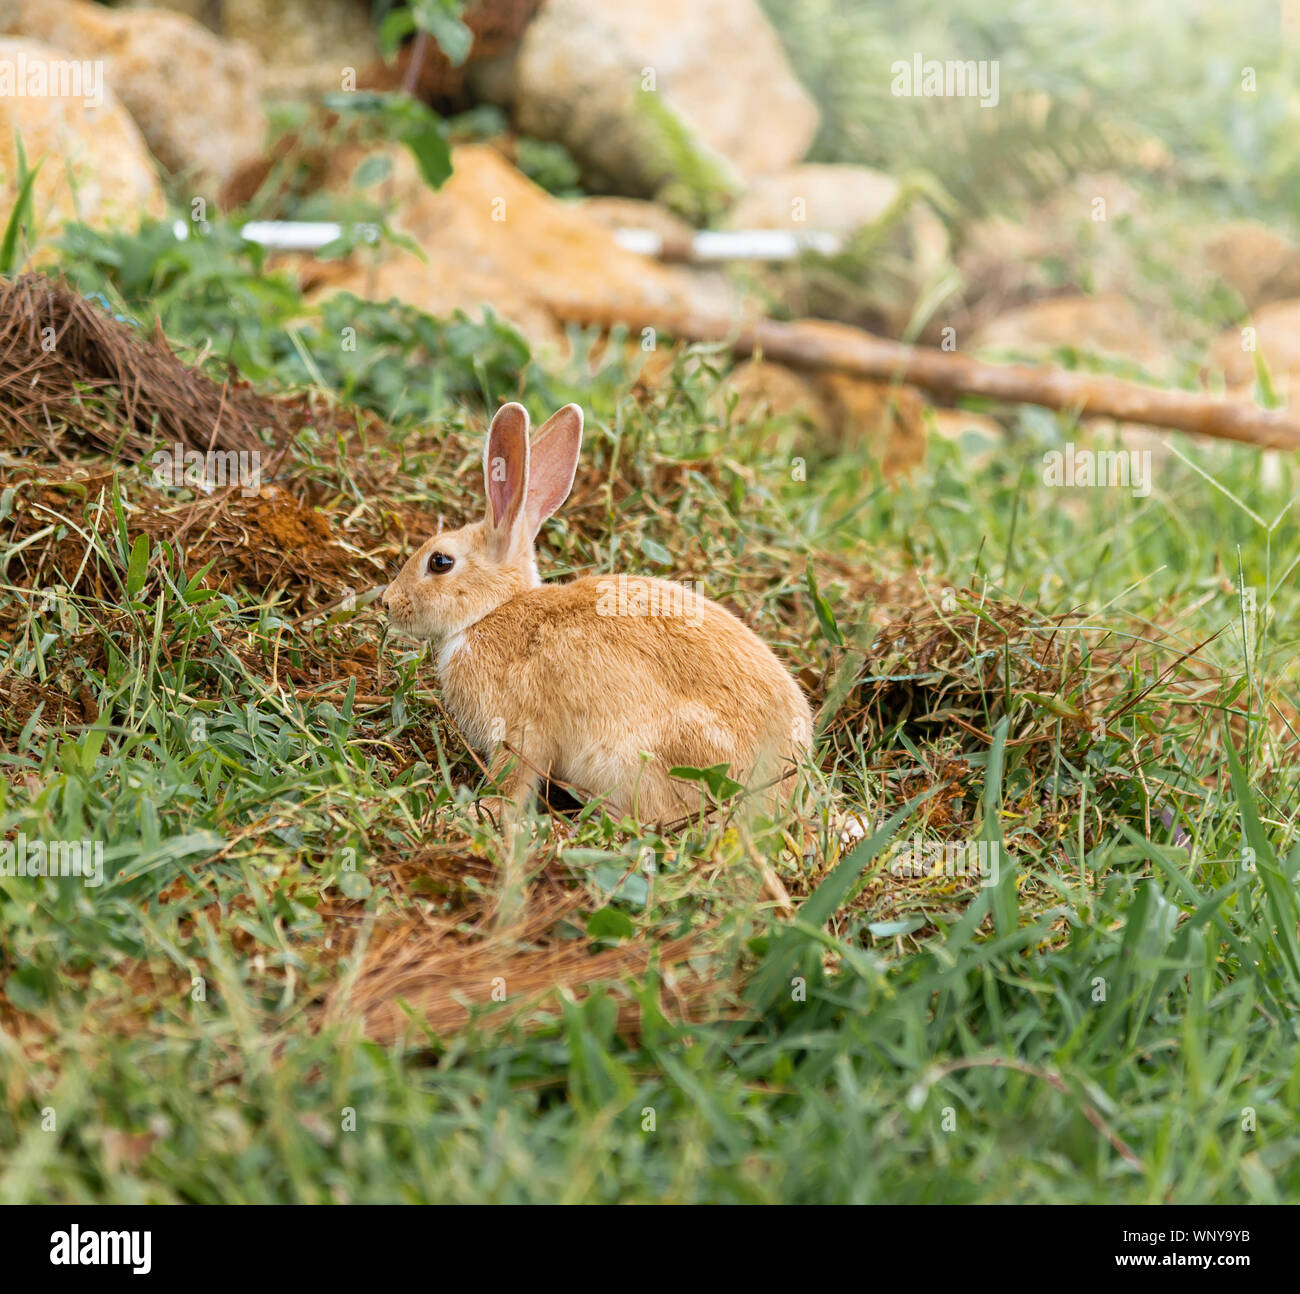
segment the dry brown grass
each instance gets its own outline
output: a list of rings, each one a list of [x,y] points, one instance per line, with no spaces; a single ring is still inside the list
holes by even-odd
[[[140,341],[129,323],[119,321],[65,283],[38,273],[29,273],[14,279],[0,279],[0,427],[60,459],[68,429],[104,450],[136,459],[159,439],[198,450],[266,448],[260,432],[278,423],[272,405],[236,376],[219,383],[177,358],[159,329],[148,343]]]

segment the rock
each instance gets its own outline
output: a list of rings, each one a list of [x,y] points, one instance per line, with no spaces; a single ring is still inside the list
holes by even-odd
[[[0,222],[7,223],[17,192],[16,136],[21,136],[29,167],[44,159],[34,185],[34,227],[26,232],[30,242],[45,244],[67,223],[78,220],[100,229],[134,229],[144,217],[160,218],[166,209],[163,191],[150,154],[133,119],[107,87],[102,87],[97,107],[82,97],[51,95],[37,98],[19,94],[0,94]],[[0,65],[17,66],[68,59],[63,51],[26,39],[0,39]]]
[[[816,387],[828,407],[835,435],[841,443],[856,445],[864,440],[875,453],[884,477],[890,478],[906,472],[924,461],[926,444],[925,402],[916,388],[894,385],[833,371],[818,376]]]
[[[265,0],[222,0],[218,6],[207,0],[127,0],[126,8],[168,9],[200,21],[221,38],[243,41],[268,63],[277,62],[283,67],[312,64],[334,58],[337,72],[345,64],[356,64],[358,54],[379,53],[369,6],[353,0],[277,0],[269,6]]]
[[[895,178],[863,166],[807,163],[757,178],[728,214],[725,224],[732,229],[787,229],[796,231],[823,230],[846,235],[881,219],[898,199],[902,188]]]
[[[383,59],[370,4],[355,0],[223,0],[218,5],[198,0],[205,12],[197,15],[222,36],[245,41],[262,55],[267,67],[262,87],[272,96],[299,97],[341,91],[344,69],[351,69],[354,88],[396,89],[403,84],[412,43],[408,41],[389,63]],[[468,63],[497,55],[517,41],[540,0],[471,0],[460,17],[474,35]],[[425,49],[417,83],[418,97],[437,103],[461,98],[466,68],[454,66],[434,44]],[[195,0],[168,0],[168,7],[194,8]]]
[[[638,310],[714,313],[722,308],[713,292],[690,275],[619,247],[610,232],[577,205],[556,199],[523,176],[488,145],[465,145],[454,150],[452,178],[436,193],[422,181],[406,148],[392,148],[385,153],[392,160],[393,225],[421,246],[427,261],[403,249],[384,248],[373,265],[360,256],[331,278],[331,284],[372,299],[398,298],[438,315],[460,308],[477,315],[485,304],[523,329],[535,342],[557,342],[563,337],[563,320],[578,315],[596,320],[636,322]],[[364,152],[337,155],[329,184],[344,187]]]
[[[483,94],[512,109],[521,132],[562,142],[583,168],[590,186],[648,198],[672,180],[709,186],[783,169],[802,158],[819,127],[818,109],[791,70],[775,33],[756,0],[658,0],[546,0],[512,54],[484,64],[471,81]],[[702,182],[699,172],[717,172]]]
[[[758,271],[769,290],[796,312],[832,319],[900,336],[911,321],[917,305],[949,267],[949,240],[943,222],[921,195],[909,195],[895,178],[862,166],[833,164],[805,164],[756,180],[728,214],[725,224],[734,229],[780,229],[795,232],[827,231],[849,239],[860,230],[871,229],[869,249],[857,253],[847,244],[841,257],[812,279],[798,263]]]
[[[918,389],[833,370],[804,372],[764,360],[761,369],[771,371],[764,378],[755,366],[741,374],[742,389],[757,390],[760,397],[769,392],[779,408],[788,413],[800,412],[805,383],[816,399],[807,412],[818,431],[824,448],[834,451],[841,447],[857,447],[865,441],[875,452],[884,476],[891,477],[923,461],[926,446],[925,401]],[[855,334],[841,323],[817,319],[800,319],[789,326],[812,342],[833,348]]]
[[[695,232],[690,224],[658,204],[637,199],[605,196],[589,197],[580,200],[579,209],[612,233],[622,230],[649,230],[662,238],[665,258],[672,261],[674,249],[687,249]],[[706,313],[728,315],[734,306],[735,296],[727,271],[722,266],[685,262],[673,265],[671,272],[689,293],[697,308]]]
[[[987,415],[959,409],[931,408],[928,412],[929,420],[936,434],[943,438],[960,444],[1001,445],[1006,438],[1004,429],[996,420]]]
[[[956,446],[960,454],[962,463],[972,469],[982,469],[993,461],[1006,444],[1006,433],[997,421],[987,415],[956,409],[931,408],[926,411],[928,428],[935,436]]]
[[[342,91],[345,69],[351,69],[359,86],[365,71],[380,61],[381,55],[369,7],[352,0],[278,0],[269,6],[264,0],[223,0],[219,7],[207,6],[209,11],[216,10],[216,32],[223,38],[241,41],[258,53],[265,66],[261,84],[267,94],[286,96]]]
[[[107,9],[88,0],[0,0],[0,31],[37,38],[67,52],[72,58],[103,60],[105,79],[136,121],[156,158],[170,171],[194,176],[199,182],[219,184],[262,147],[267,124],[258,93],[260,62],[245,46],[225,42],[188,16],[157,9]]]
[[[1300,296],[1300,248],[1256,221],[1240,221],[1228,224],[1213,232],[1205,247],[1205,261],[1209,270],[1240,296],[1249,310],[1270,302]]]
[[[608,230],[632,229],[649,230],[659,235],[667,245],[688,245],[695,232],[690,224],[659,204],[639,199],[608,196],[588,196],[581,201],[580,209]]]
[[[817,445],[832,452],[857,447],[865,440],[874,450],[884,476],[889,479],[914,467],[924,459],[926,442],[925,401],[918,391],[835,371],[809,374],[772,361],[749,359],[739,362],[724,379],[718,390],[718,414],[724,417],[730,397],[735,396],[734,420],[742,424],[783,421],[812,434]],[[815,330],[820,324],[806,320],[801,326]],[[767,447],[774,448],[777,442],[771,439]]]
[[[1222,374],[1229,388],[1250,388],[1256,380],[1256,351],[1261,355],[1273,382],[1282,390],[1300,392],[1300,298],[1269,304],[1255,311],[1247,326],[1225,330],[1213,343],[1210,353],[1210,368]]]
[[[1000,442],[1005,440],[1006,434],[999,420],[986,414],[974,414],[965,408],[931,408],[930,419],[936,433],[950,441],[958,441],[972,433],[981,438]]]
[[[1128,300],[1113,293],[1099,296],[1068,296],[1033,302],[998,316],[979,328],[969,340],[971,350],[1003,352],[1044,360],[1057,350],[1068,347],[1090,355],[1125,360],[1156,372],[1168,369],[1171,362],[1167,352],[1152,335],[1152,326]]]
[[[831,425],[830,411],[813,382],[792,368],[771,361],[750,359],[739,362],[720,384],[719,392],[724,408],[735,396],[735,404],[731,415],[739,424],[785,419],[819,430],[828,430]]]

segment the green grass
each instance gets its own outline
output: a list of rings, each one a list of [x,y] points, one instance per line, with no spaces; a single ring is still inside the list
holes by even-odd
[[[1021,414],[1003,451],[981,467],[941,440],[911,482],[881,483],[866,443],[832,449],[789,427],[730,423],[707,349],[685,356],[649,395],[620,364],[542,373],[498,331],[490,367],[447,326],[375,306],[347,372],[308,326],[295,347],[271,347],[284,302],[253,289],[229,294],[245,343],[295,388],[312,366],[330,382],[279,477],[287,493],[316,507],[348,549],[341,567],[271,550],[248,500],[203,501],[188,539],[175,537],[193,495],[154,488],[144,466],[79,455],[92,483],[60,487],[69,469],[10,448],[0,509],[0,833],[104,842],[106,884],[0,877],[0,1200],[1275,1201],[1297,1197],[1300,979],[1295,801],[1296,465],[1263,477],[1257,453],[1176,439],[1153,464],[1154,492],[1050,490],[1041,480],[1043,451],[1086,433],[1040,411]],[[530,404],[582,398],[590,427],[575,497],[544,537],[546,575],[619,568],[695,578],[743,611],[820,698],[836,696],[806,821],[770,824],[730,814],[667,836],[586,812],[538,816],[516,858],[472,810],[481,774],[440,706],[428,658],[386,637],[373,603],[310,626],[300,616],[385,577],[424,525],[472,513],[483,405],[514,391],[522,375]],[[406,944],[452,958],[434,1005],[475,1004],[469,1021],[367,1042],[356,1016],[392,951]],[[1003,841],[1012,861],[997,886],[890,876],[891,849],[919,834],[929,842]],[[512,996],[511,979],[537,949],[626,955],[642,969],[560,994]],[[563,911],[520,939],[488,944],[499,887],[522,877],[525,913],[558,896]],[[221,309],[176,282],[172,326],[199,344]],[[147,274],[123,296],[121,277],[97,279],[124,310],[143,310],[157,282]],[[836,827],[848,812],[869,817],[877,835],[844,854]],[[658,967],[652,950],[692,937],[692,961]],[[413,395],[398,377],[418,344],[423,385]],[[495,973],[505,975],[505,1014],[486,1015]],[[824,606],[819,617],[804,572],[810,557]],[[395,418],[378,424],[334,392]]]
[[[1281,9],[1273,0],[1248,0],[1238,7],[1206,6],[1191,14],[1156,0],[1103,0],[1083,8],[1051,0],[920,0],[905,6],[862,0],[765,0],[764,7],[785,44],[797,73],[819,102],[823,125],[814,149],[818,160],[866,164],[897,175],[923,171],[936,179],[968,212],[986,211],[1057,192],[1072,174],[1119,169],[1138,179],[1153,171],[1153,153],[1141,144],[1156,142],[1165,159],[1167,193],[1195,193],[1208,210],[1266,218],[1279,227],[1293,222],[1297,203],[1296,102]],[[891,64],[920,52],[925,59],[998,62],[999,103],[985,110],[972,100],[896,97],[891,93]]]

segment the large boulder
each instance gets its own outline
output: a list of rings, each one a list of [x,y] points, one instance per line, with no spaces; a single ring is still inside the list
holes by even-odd
[[[143,217],[161,217],[165,211],[164,194],[149,151],[133,119],[107,87],[100,87],[98,93],[32,96],[25,94],[0,94],[0,224],[7,223],[18,189],[17,141],[20,137],[29,166],[41,165],[33,187],[34,222],[25,234],[33,249],[57,234],[64,224],[77,220],[102,229],[135,228]],[[0,64],[9,67],[67,64],[67,53],[35,41],[20,39],[0,39]]]
[[[799,267],[770,270],[763,275],[772,293],[796,310],[900,335],[911,323],[918,304],[949,269],[950,242],[943,222],[920,192],[885,174],[861,166],[844,164],[803,164],[757,179],[726,216],[731,229],[778,229],[798,233],[826,231],[843,237],[843,253],[812,278]]]
[[[735,365],[720,384],[714,403],[717,416],[729,416],[741,425],[756,426],[783,424],[811,437],[810,441],[796,439],[789,447],[816,446],[822,453],[853,449],[867,445],[886,479],[908,472],[924,460],[926,448],[925,401],[915,388],[878,381],[838,371],[806,373],[766,359],[747,359]],[[836,325],[804,320],[797,326],[812,336]]]
[[[689,273],[622,249],[611,232],[576,204],[560,201],[529,181],[489,145],[465,145],[453,151],[454,174],[439,191],[431,190],[419,175],[407,149],[387,150],[393,171],[384,184],[394,204],[390,223],[418,245],[424,255],[384,246],[373,256],[363,252],[328,276],[328,284],[370,299],[398,298],[437,315],[462,309],[478,315],[485,305],[520,326],[535,342],[553,342],[563,335],[563,322],[575,318],[636,323],[639,311],[676,314],[725,310],[729,302],[718,299],[716,284],[702,283]],[[343,152],[336,157],[327,184],[344,188],[364,153]]]
[[[728,414],[740,424],[788,421],[821,432],[831,430],[831,416],[825,400],[810,377],[788,366],[759,358],[750,358],[737,363],[719,386],[717,403],[719,415]]]
[[[909,471],[924,461],[926,448],[925,401],[916,388],[876,381],[848,373],[828,371],[817,378],[817,388],[825,401],[839,442],[847,447],[865,442],[871,449],[885,478],[891,478]]]
[[[1207,268],[1224,283],[1238,293],[1247,307],[1251,309],[1275,301],[1300,296],[1300,249],[1288,239],[1268,229],[1257,221],[1242,220],[1213,229],[1206,243],[1205,256]]]
[[[154,9],[111,10],[86,0],[0,0],[0,32],[35,38],[59,48],[75,59],[102,60],[106,82],[136,120],[155,157],[170,171],[192,176],[200,183],[219,184],[262,148],[267,124],[259,99],[260,59],[246,46],[221,40],[201,24],[183,14]]]
[[[1250,388],[1257,378],[1256,357],[1262,358],[1272,382],[1283,391],[1300,393],[1300,299],[1272,302],[1254,312],[1247,324],[1226,330],[1213,343],[1210,354],[1210,368],[1223,377],[1228,388]]]
[[[728,213],[726,224],[734,229],[787,229],[799,232],[816,230],[848,235],[885,217],[901,197],[901,184],[891,176],[863,166],[828,163],[805,163],[755,179],[746,193]]]
[[[222,38],[241,41],[255,51],[265,63],[260,85],[267,93],[288,95],[341,91],[344,69],[351,68],[357,77],[379,59],[377,38],[369,7],[354,0],[264,0],[223,0],[217,5],[208,0],[126,0],[129,8],[163,8],[182,13],[199,21]]]
[[[658,235],[667,248],[688,248],[695,234],[694,228],[687,222],[661,205],[640,199],[612,196],[597,195],[584,197],[580,205],[582,211],[611,231],[630,230],[646,231]]]
[[[262,56],[266,65],[262,83],[265,93],[278,97],[309,97],[345,89],[344,73],[353,88],[395,89],[404,83],[413,42],[408,41],[392,60],[383,60],[370,2],[360,0],[124,0],[131,7],[157,7],[179,11],[197,19],[221,36],[246,42]],[[540,0],[469,0],[460,17],[474,36],[469,62],[498,55],[517,40]],[[453,65],[436,45],[428,45],[422,57],[417,79],[418,96],[430,101],[459,100],[463,92],[465,68]]]
[[[1167,346],[1155,332],[1151,323],[1130,301],[1112,292],[1095,296],[1071,295],[1033,302],[993,318],[969,337],[969,349],[1043,361],[1060,349],[1069,349],[1109,360],[1125,360],[1155,373],[1168,373],[1175,364]],[[958,344],[964,351],[967,347],[959,332]]]
[[[784,169],[803,157],[819,126],[818,109],[791,70],[775,32],[755,0],[657,0],[546,0],[513,52],[483,64],[473,79],[480,92],[513,109],[520,131],[563,143],[584,169],[590,184],[635,196],[650,196],[672,181],[698,182],[698,173],[717,164],[719,183]]]

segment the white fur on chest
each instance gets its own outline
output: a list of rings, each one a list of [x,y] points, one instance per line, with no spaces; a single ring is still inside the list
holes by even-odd
[[[466,636],[464,632],[459,632],[447,639],[438,651],[437,658],[437,667],[440,680],[445,680],[448,670],[453,658],[464,648],[468,653],[466,645]]]
[[[492,716],[487,713],[486,699],[475,689],[472,672],[469,668],[472,646],[467,640],[467,634],[462,631],[449,638],[440,648],[437,655],[437,668],[444,699],[449,710],[473,747],[485,752],[502,739],[503,734],[495,731]]]

